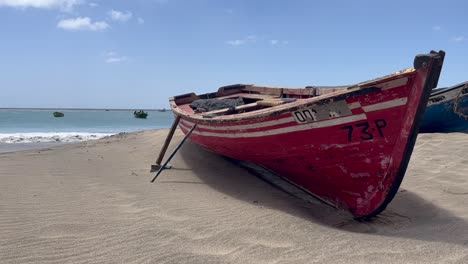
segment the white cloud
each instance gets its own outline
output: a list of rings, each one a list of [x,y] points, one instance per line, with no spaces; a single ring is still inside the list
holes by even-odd
[[[277,40],[270,40],[270,44],[272,45],[276,45],[280,42]]]
[[[452,41],[457,42],[462,42],[466,39],[465,38],[464,36],[459,36],[452,38]]]
[[[250,43],[255,43],[257,41],[257,37],[254,35],[250,35],[243,39],[239,39],[226,41],[227,44],[234,46],[238,46]]]
[[[245,44],[247,42],[244,40],[228,40],[230,41],[226,41],[226,43],[233,46],[237,46]]]
[[[132,18],[132,13],[128,11],[124,12],[119,11],[115,10],[112,10],[108,12],[108,14],[112,20],[118,21],[125,22]]]
[[[71,19],[64,19],[59,21],[57,25],[58,28],[61,28],[65,30],[75,31],[82,30],[97,31],[101,31],[106,29],[110,27],[109,26],[105,21],[94,22],[88,17],[77,17],[79,18]]]
[[[72,10],[74,6],[79,4],[83,2],[82,0],[0,0],[0,7],[3,6],[18,8],[31,8],[54,9],[59,9],[64,11],[68,11]]]
[[[139,24],[144,24],[144,22],[145,22],[143,18],[139,17],[137,20]]]
[[[117,53],[113,52],[107,52],[105,55],[106,59],[105,60],[106,63],[117,63],[125,61],[128,59],[126,56],[119,56]]]
[[[442,29],[441,26],[433,26],[432,30],[433,28],[433,31],[440,31]]]
[[[96,7],[99,5],[96,3],[92,2],[88,4],[90,7]]]

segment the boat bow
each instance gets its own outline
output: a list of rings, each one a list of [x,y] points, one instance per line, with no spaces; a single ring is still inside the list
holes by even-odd
[[[343,87],[310,87],[299,89],[266,87],[251,85],[234,85],[220,88],[217,92],[200,95],[192,93],[171,98],[170,103],[174,114],[181,117],[179,127],[185,134],[194,126],[198,125],[190,136],[190,140],[213,152],[236,159],[254,163],[268,169],[300,187],[316,197],[338,208],[346,209],[357,218],[369,218],[383,211],[396,194],[406,171],[430,93],[437,84],[445,55],[443,51],[415,56],[414,68],[355,85]],[[193,103],[198,100],[239,99],[244,104],[221,109],[198,112]]]

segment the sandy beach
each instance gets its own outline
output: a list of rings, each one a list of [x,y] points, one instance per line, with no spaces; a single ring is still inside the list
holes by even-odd
[[[308,201],[295,197],[275,187],[225,159],[187,142],[171,163],[172,169],[164,171],[154,183],[149,183],[154,173],[149,172],[150,165],[155,162],[168,130],[157,130],[118,135],[94,141],[56,146],[47,149],[0,153],[0,263],[468,263],[468,134],[420,134],[402,185],[396,197],[385,211],[371,222],[357,222],[348,214],[312,200]],[[183,135],[178,131],[169,149],[171,151]]]

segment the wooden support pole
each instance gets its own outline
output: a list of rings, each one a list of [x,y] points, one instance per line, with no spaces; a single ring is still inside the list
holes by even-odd
[[[155,165],[151,165],[151,172],[157,171],[161,167],[161,163],[166,152],[170,142],[171,142],[172,138],[177,127],[181,117],[178,115],[174,121],[170,130],[168,134],[164,144],[161,150],[158,158]]]
[[[195,124],[191,129],[185,136],[179,144],[171,154],[166,162],[161,166],[160,167],[158,171],[154,177],[151,181],[152,182],[156,181],[155,180],[166,167],[166,166],[170,161],[183,144],[193,131],[196,128],[197,124]]]

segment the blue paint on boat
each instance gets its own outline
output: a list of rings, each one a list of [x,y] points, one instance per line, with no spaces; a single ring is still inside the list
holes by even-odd
[[[422,125],[420,129],[420,133],[447,132],[463,132],[468,133],[468,81],[448,88],[440,88],[433,90],[426,109]]]

